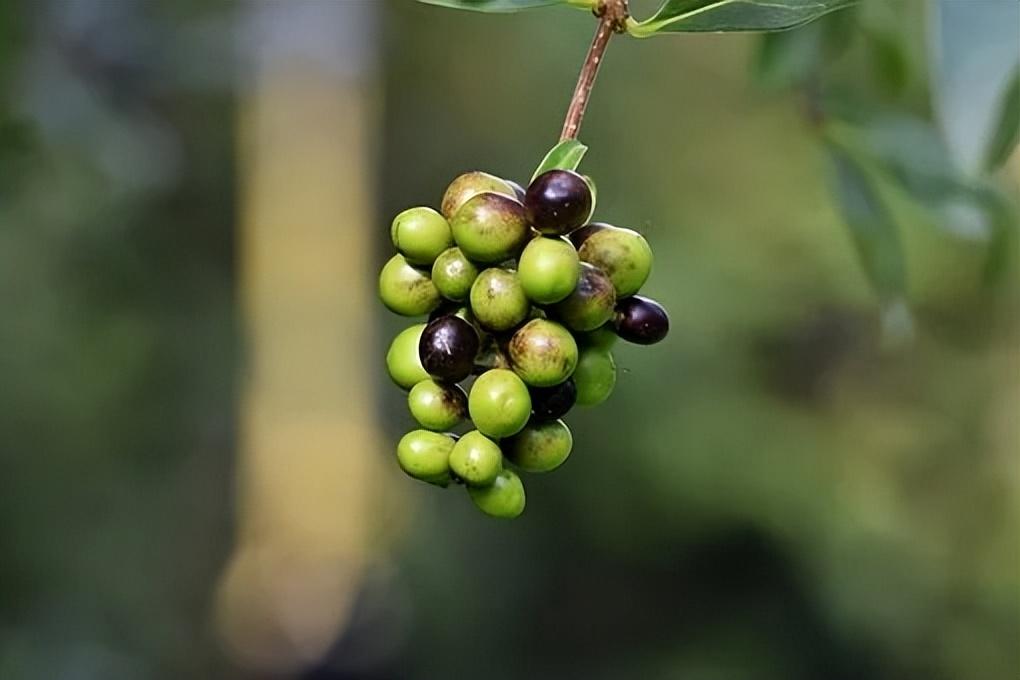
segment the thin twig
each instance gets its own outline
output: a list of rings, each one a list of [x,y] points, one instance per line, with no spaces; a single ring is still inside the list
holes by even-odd
[[[577,138],[594,83],[608,43],[614,32],[624,32],[629,10],[627,0],[601,0],[596,11],[599,21],[596,32],[582,67],[567,113],[561,133],[561,141]]]

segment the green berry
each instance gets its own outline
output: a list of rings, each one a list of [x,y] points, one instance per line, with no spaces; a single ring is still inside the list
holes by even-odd
[[[456,442],[449,456],[449,463],[451,471],[469,485],[482,486],[492,484],[502,469],[502,452],[498,445],[479,431],[475,430],[465,434]]]
[[[414,430],[404,435],[398,443],[397,454],[399,466],[410,476],[435,485],[446,486],[450,480],[449,456],[456,442],[451,436],[425,430]]]
[[[432,268],[432,280],[442,296],[453,301],[463,301],[468,297],[472,284],[479,274],[479,268],[467,258],[459,248],[453,247],[445,250],[435,258]]]
[[[450,221],[452,232],[456,243],[468,258],[483,263],[497,263],[515,256],[525,244],[531,234],[522,205],[515,198],[499,193],[486,192],[473,196],[458,210]]]
[[[516,272],[495,268],[491,268],[483,271],[475,280],[470,290],[470,304],[476,320],[485,328],[494,331],[504,331],[514,327],[527,318],[530,304]]]
[[[407,316],[417,316],[427,314],[438,306],[441,300],[439,292],[427,274],[409,264],[403,255],[396,254],[382,268],[379,278],[379,295],[386,307],[395,313]]]
[[[590,347],[595,347],[607,350],[612,349],[619,337],[614,330],[610,322],[594,330],[584,333],[578,334],[577,339],[579,346]]]
[[[576,287],[580,274],[580,264],[578,254],[572,244],[563,237],[555,238],[535,238],[526,245],[519,259],[518,271],[524,291],[530,299],[539,304],[549,304],[558,302],[568,296]]]
[[[504,369],[491,369],[480,375],[471,387],[468,401],[470,417],[478,430],[485,435],[497,439],[513,435],[522,429],[527,422],[531,411],[531,401],[526,385],[514,372]]]
[[[578,360],[578,348],[572,334],[559,323],[543,319],[533,319],[515,332],[509,343],[509,354],[513,370],[529,385],[537,387],[546,387],[558,384],[568,379],[574,370]]]
[[[526,501],[523,484],[517,474],[510,470],[504,469],[491,485],[482,487],[467,487],[471,499],[480,510],[488,515],[498,518],[507,519],[512,519],[520,515],[524,510]]]
[[[578,284],[574,291],[565,299],[551,307],[552,313],[573,331],[591,331],[603,325],[613,317],[616,300],[615,288],[608,276],[599,269],[588,263],[582,262]]]
[[[594,347],[588,347],[581,350],[577,365],[573,377],[577,390],[577,404],[588,406],[599,404],[606,400],[614,389],[616,381],[616,367],[612,354],[607,350]]]
[[[394,218],[391,227],[391,236],[394,246],[411,264],[424,266],[431,265],[438,255],[454,244],[452,234],[448,221],[440,214],[429,207],[415,207],[403,211]]]
[[[587,237],[579,248],[580,259],[597,267],[607,274],[615,287],[618,298],[623,298],[637,293],[650,274],[653,259],[651,248],[643,236],[634,230],[607,226]]]
[[[411,389],[408,398],[408,404],[411,414],[421,426],[429,430],[438,431],[450,430],[462,421],[467,416],[467,396],[463,389],[454,384],[444,384],[428,379],[420,382]]]
[[[409,390],[418,383],[429,378],[429,374],[425,370],[420,360],[419,349],[420,338],[427,324],[422,323],[414,325],[403,330],[395,337],[390,346],[386,356],[387,369],[391,379],[401,388]]]
[[[444,194],[441,204],[441,212],[447,219],[451,219],[461,207],[471,198],[479,193],[490,192],[516,197],[516,192],[513,186],[503,179],[481,171],[473,171],[458,176],[449,186]]]
[[[513,464],[528,472],[543,472],[550,471],[560,466],[568,457],[572,448],[572,437],[569,427],[561,420],[552,420],[548,421],[532,421],[518,434],[505,441],[503,447],[507,457]]]

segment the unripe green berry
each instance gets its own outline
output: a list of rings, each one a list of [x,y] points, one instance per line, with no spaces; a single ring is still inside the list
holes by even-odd
[[[459,302],[464,300],[468,297],[472,284],[479,274],[479,269],[472,261],[467,258],[459,248],[453,247],[445,250],[435,258],[432,268],[432,280],[442,296],[450,300]]]
[[[453,235],[456,243],[468,258],[483,263],[497,263],[516,256],[530,236],[531,231],[526,219],[523,206],[515,198],[502,194],[487,192],[472,196],[454,215],[450,222]]]
[[[431,208],[425,207],[415,207],[403,211],[394,218],[391,227],[391,238],[396,249],[412,264],[422,266],[431,265],[438,255],[453,245],[452,232],[446,218]]]
[[[572,437],[569,427],[561,420],[551,420],[547,421],[532,421],[520,432],[504,442],[503,448],[508,459],[515,465],[528,472],[543,472],[550,471],[560,466],[568,457],[572,448]]]
[[[612,349],[619,337],[613,328],[611,323],[608,323],[592,331],[578,334],[576,338],[580,347],[595,347],[606,350]]]
[[[417,316],[427,314],[438,306],[441,300],[438,290],[426,273],[410,265],[402,255],[396,254],[382,268],[379,278],[379,295],[386,307],[395,313],[407,316]]]
[[[451,436],[425,430],[414,430],[404,435],[398,443],[397,452],[398,463],[405,473],[417,479],[440,486],[447,486],[450,480],[449,457],[455,443]]]
[[[615,287],[618,298],[623,298],[637,293],[650,274],[653,259],[651,248],[643,236],[635,230],[606,226],[586,238],[579,249],[580,259],[597,267],[607,274]]]
[[[526,385],[514,372],[504,369],[491,369],[479,376],[471,387],[468,400],[470,417],[478,430],[487,436],[497,439],[513,435],[522,429],[527,422],[531,411],[531,400]]]
[[[399,387],[409,390],[420,382],[429,378],[420,360],[419,347],[420,338],[427,324],[422,323],[411,326],[400,332],[391,343],[386,356],[387,369],[390,377]]]
[[[468,492],[475,505],[484,513],[493,517],[505,519],[512,519],[520,515],[524,510],[526,502],[523,484],[517,474],[510,470],[504,469],[490,486],[477,487],[467,486]]]
[[[495,268],[491,268],[483,271],[476,279],[470,291],[470,304],[476,320],[484,328],[494,331],[504,331],[514,327],[527,318],[530,304],[516,272]]]
[[[467,415],[467,396],[462,388],[454,384],[443,384],[427,378],[415,385],[408,394],[408,404],[411,414],[422,427],[435,431],[447,431],[459,424]]]
[[[469,485],[482,486],[492,484],[502,469],[502,452],[498,445],[478,431],[474,430],[463,435],[455,444],[450,454],[449,461],[451,471]]]
[[[448,220],[452,218],[464,203],[477,194],[487,192],[492,192],[516,198],[516,192],[514,187],[506,181],[491,174],[479,171],[472,171],[458,176],[448,187],[444,194],[441,204],[441,212]]]
[[[615,362],[611,353],[607,350],[594,347],[588,347],[581,350],[577,365],[573,377],[577,390],[577,404],[588,406],[596,405],[606,400],[614,389],[617,375]]]
[[[578,284],[574,291],[565,299],[551,307],[550,311],[569,328],[575,331],[591,331],[603,325],[613,317],[616,298],[614,286],[606,274],[589,263],[582,262]]]
[[[539,304],[549,304],[558,302],[568,296],[576,287],[580,273],[580,264],[577,251],[569,241],[561,237],[554,238],[534,238],[525,247],[519,259],[518,272],[524,291],[531,300]]]
[[[572,334],[559,323],[543,319],[533,319],[515,332],[509,343],[509,355],[514,372],[518,374],[526,384],[538,387],[546,387],[558,384],[568,379],[573,372],[578,360],[578,348]]]

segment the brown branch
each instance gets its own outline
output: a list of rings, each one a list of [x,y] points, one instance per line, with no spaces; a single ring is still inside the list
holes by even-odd
[[[614,32],[624,32],[629,13],[628,0],[600,0],[595,12],[599,19],[598,27],[582,67],[567,113],[561,133],[561,141],[577,138],[594,83],[608,43]]]

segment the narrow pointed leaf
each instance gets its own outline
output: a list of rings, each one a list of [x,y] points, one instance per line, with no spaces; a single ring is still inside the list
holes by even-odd
[[[1005,93],[999,109],[999,121],[991,138],[987,152],[985,165],[987,170],[994,170],[1004,164],[1020,140],[1020,69],[1018,69],[1012,79],[1012,84]]]
[[[495,13],[505,13],[514,12],[526,9],[562,4],[566,4],[568,0],[417,0],[421,3],[457,9]]]
[[[541,174],[553,169],[576,170],[588,148],[576,140],[565,140],[560,142],[549,151],[532,176],[532,181]]]
[[[677,32],[777,31],[791,28],[805,24],[833,11],[854,5],[858,0],[666,0],[652,17],[640,22],[631,22],[628,28],[629,33],[637,37],[646,37],[660,33]]]

